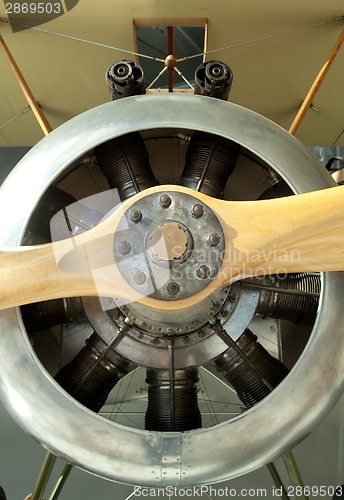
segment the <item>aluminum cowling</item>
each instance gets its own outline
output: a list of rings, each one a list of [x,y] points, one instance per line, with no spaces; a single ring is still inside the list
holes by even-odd
[[[344,349],[341,300],[344,290],[344,274],[335,272],[324,274],[319,314],[306,348],[289,375],[273,393],[244,414],[228,422],[185,433],[169,433],[146,431],[128,428],[109,421],[84,408],[58,386],[41,365],[31,347],[17,309],[2,311],[0,315],[0,384],[1,396],[8,409],[21,426],[51,452],[92,473],[121,482],[153,486],[175,485],[180,486],[216,482],[246,473],[276,458],[296,444],[308,434],[335,403],[343,388]],[[164,128],[193,130],[220,135],[237,143],[270,166],[298,193],[334,186],[331,177],[307,149],[283,129],[253,112],[236,105],[195,95],[178,95],[174,94],[131,97],[97,107],[71,120],[45,138],[25,156],[2,186],[0,194],[0,212],[12,215],[3,219],[0,240],[1,247],[20,245],[29,218],[46,188],[76,159],[95,146],[125,133]]]

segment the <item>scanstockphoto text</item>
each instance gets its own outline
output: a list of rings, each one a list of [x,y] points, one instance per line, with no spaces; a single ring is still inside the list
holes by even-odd
[[[311,498],[328,497],[332,498],[335,493],[340,498],[344,492],[344,486],[320,485],[316,485],[294,486],[290,485],[285,487],[286,491],[284,492],[282,487],[271,486],[266,488],[250,488],[218,487],[207,485],[200,486],[191,486],[183,488],[169,486],[158,488],[152,488],[135,486],[131,497],[154,498],[214,498],[269,498],[273,497],[280,498],[287,494],[288,498],[295,498],[306,497]]]

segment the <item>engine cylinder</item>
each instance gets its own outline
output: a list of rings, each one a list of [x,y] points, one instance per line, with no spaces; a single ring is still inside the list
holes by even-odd
[[[239,153],[239,145],[227,139],[214,135],[201,132],[195,132],[192,137],[186,155],[186,163],[181,177],[177,184],[196,190],[217,198],[223,198],[224,189],[228,178],[234,169]]]
[[[72,361],[63,367],[55,376],[55,380],[73,397],[82,404],[93,411],[98,412],[106,402],[110,392],[119,380],[130,371],[130,362],[112,350],[108,352],[100,362],[97,361],[102,352],[107,348],[107,344],[100,338],[98,334],[94,333],[86,342],[85,346]]]
[[[69,298],[65,299],[55,299],[21,306],[21,312],[27,333],[30,334],[36,332],[45,330],[55,325],[66,324],[72,322],[81,322],[86,318],[80,298]]]
[[[283,181],[280,181],[275,184],[262,193],[259,199],[271,199],[289,196],[292,196],[294,193],[290,187],[289,188],[288,184]]]
[[[29,221],[27,229],[35,238],[34,243],[37,243],[37,238],[43,242],[49,242],[72,237],[71,234],[76,235],[96,225],[103,216],[96,211],[91,209],[80,203],[70,194],[53,185],[51,185],[42,196],[38,205]]]
[[[214,361],[217,368],[223,372],[226,378],[236,391],[238,396],[245,406],[249,408],[267,396],[272,391],[269,387],[263,380],[267,381],[270,386],[274,388],[283,380],[288,373],[288,369],[284,366],[282,362],[270,355],[266,349],[257,341],[257,336],[253,334],[250,330],[246,330],[236,342],[238,346],[255,366],[257,370],[253,369],[245,358],[246,357],[240,355],[234,347],[230,347],[219,357]]]
[[[148,369],[147,374],[146,381],[148,385],[148,405],[145,417],[145,427],[147,430],[162,431],[184,431],[202,427],[201,414],[198,405],[198,396],[197,392],[198,372],[195,368],[184,370],[175,370],[174,383],[174,388],[171,387],[169,370]],[[170,391],[174,391],[174,422],[172,421],[171,400],[172,395]]]
[[[311,325],[315,320],[319,304],[319,300],[316,296],[306,295],[307,292],[318,294],[320,293],[321,283],[320,273],[300,273],[288,274],[284,280],[275,276],[267,276],[263,278],[262,285],[272,286],[276,288],[276,292],[262,289],[257,308],[257,313],[264,317],[268,317],[290,321],[297,324]],[[278,289],[295,290],[295,294],[284,293]],[[305,295],[296,293],[305,291]]]
[[[96,148],[95,152],[99,165],[111,188],[118,189],[119,195],[122,201],[132,196],[138,192],[156,185],[157,183],[149,163],[149,157],[145,146],[140,134],[135,132],[108,141],[100,145]]]

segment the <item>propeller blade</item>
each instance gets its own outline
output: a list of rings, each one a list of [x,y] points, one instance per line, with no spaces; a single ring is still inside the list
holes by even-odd
[[[0,251],[0,309],[50,299],[77,296],[92,296],[113,297],[127,301],[137,301],[149,307],[172,312],[191,307],[227,283],[248,277],[282,273],[344,270],[344,233],[343,228],[344,200],[344,186],[277,199],[239,202],[218,200],[187,188],[174,186],[157,186],[141,192],[127,200],[106,219],[89,231],[68,239],[34,247],[17,247]],[[153,193],[162,193],[167,190],[183,192],[197,198],[212,210],[220,222],[223,230],[225,242],[224,258],[219,271],[210,284],[200,292],[183,300],[159,300],[146,297],[133,289],[121,275],[114,260],[113,243],[116,238],[115,231],[124,212],[139,199]]]
[[[140,295],[127,284],[118,271],[113,255],[113,231],[108,233],[108,221],[104,221],[102,224],[84,233],[71,238],[51,243],[29,247],[16,247],[8,249],[0,250],[0,309],[46,300],[66,297],[85,296],[93,296],[114,297],[131,301]],[[117,219],[112,216],[112,222]]]
[[[219,286],[228,281],[232,282],[247,277],[298,272],[335,271],[344,270],[344,185],[326,189],[278,199],[238,202],[232,202],[213,199],[207,200],[207,204],[215,213],[219,219],[223,228],[226,245],[224,261],[217,278]]]

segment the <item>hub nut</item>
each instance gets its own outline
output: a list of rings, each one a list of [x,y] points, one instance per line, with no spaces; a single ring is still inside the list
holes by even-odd
[[[169,282],[167,286],[167,290],[170,295],[175,295],[179,292],[180,288],[178,284],[178,283],[172,281],[170,282]]]
[[[134,209],[130,211],[129,217],[132,222],[137,223],[141,221],[142,219],[142,215],[141,211],[137,209]]]
[[[146,276],[144,272],[140,271],[136,271],[133,276],[133,281],[138,285],[143,285],[146,281]]]
[[[192,206],[191,212],[192,216],[196,218],[199,218],[203,216],[204,210],[203,206],[200,204],[196,204]]]
[[[207,241],[209,246],[214,247],[218,246],[220,242],[220,238],[218,234],[217,233],[214,233],[210,234]]]
[[[197,270],[196,272],[197,276],[201,279],[205,279],[209,277],[210,275],[210,271],[209,267],[205,265],[201,265]]]
[[[129,253],[131,249],[131,245],[126,241],[123,241],[119,243],[118,248],[119,253],[121,253],[123,255],[129,254]]]
[[[159,199],[159,203],[162,208],[167,208],[171,205],[171,201],[172,201],[169,195],[165,194],[162,194]]]

